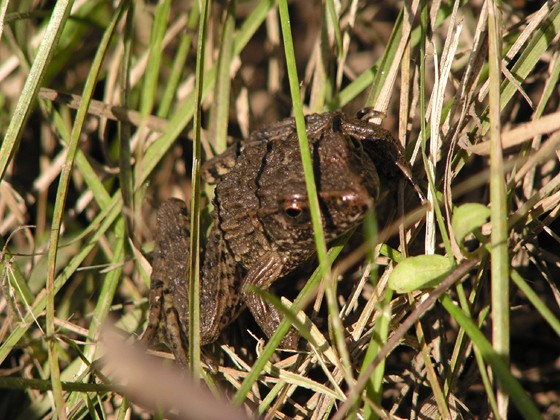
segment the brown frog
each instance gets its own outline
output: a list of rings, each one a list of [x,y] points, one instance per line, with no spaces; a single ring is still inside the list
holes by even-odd
[[[252,133],[248,139],[237,143],[204,165],[203,172],[207,182],[216,184],[213,215],[214,223],[203,257],[200,304],[201,345],[214,342],[225,327],[233,321],[244,307],[248,307],[261,329],[269,336],[275,331],[282,317],[271,304],[246,289],[252,285],[266,290],[274,283],[303,265],[316,251],[294,119],[289,118]],[[404,157],[402,146],[385,130],[362,119],[363,113],[352,119],[340,112],[307,115],[306,126],[315,174],[325,236],[330,241],[344,234],[361,222],[367,210],[375,204],[380,192],[380,176],[386,184],[403,176],[419,191],[412,179],[410,168]],[[143,339],[148,342],[163,342],[169,347],[180,364],[187,365],[188,309],[189,219],[185,203],[177,199],[169,199],[158,210],[150,294],[149,323]],[[299,336],[294,329],[283,340],[284,347],[297,348]]]

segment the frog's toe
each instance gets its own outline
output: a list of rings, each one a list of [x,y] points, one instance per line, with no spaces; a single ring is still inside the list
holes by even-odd
[[[162,318],[163,284],[162,281],[154,280],[152,284],[149,295],[149,303],[148,324],[141,338],[141,342],[150,347],[155,345],[162,341],[162,334],[161,330]]]
[[[292,350],[296,350],[298,349],[299,341],[301,336],[295,328],[291,328],[286,334],[282,340],[280,344],[280,347],[285,349]]]

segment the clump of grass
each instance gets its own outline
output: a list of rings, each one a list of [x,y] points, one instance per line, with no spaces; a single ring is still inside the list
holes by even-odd
[[[70,417],[139,415],[159,403],[177,412],[200,411],[194,403],[166,398],[157,383],[131,386],[133,365],[123,375],[117,367],[93,362],[102,356],[101,327],[111,317],[122,334],[135,340],[143,331],[146,318],[154,208],[170,195],[190,199],[199,175],[199,152],[209,157],[224,150],[229,141],[280,118],[308,113],[344,109],[348,114],[369,106],[385,117],[382,124],[401,141],[431,206],[415,212],[420,203],[409,188],[400,189],[394,213],[366,220],[364,229],[324,250],[318,231],[319,267],[306,281],[282,286],[294,302],[259,291],[287,315],[274,336],[262,347],[263,335],[246,314],[207,349],[221,366],[215,376],[201,371],[205,388],[256,415],[272,418],[488,416],[555,416],[558,392],[544,378],[557,361],[560,295],[555,279],[560,179],[558,172],[558,93],[560,7],[551,1],[534,10],[510,8],[509,4],[436,3],[425,5],[327,1],[324,5],[266,0],[212,5],[207,19],[197,5],[179,5],[167,0],[148,5],[128,1],[75,3],[60,0],[53,11],[31,10],[28,2],[0,5],[1,102],[4,112],[0,153],[1,268],[0,385],[4,388],[0,416]],[[296,325],[309,345],[297,354],[277,350],[290,325]],[[193,220],[200,216],[202,244],[211,190],[193,202]],[[186,395],[198,391],[188,380],[161,377]],[[244,416],[239,412],[217,404],[214,415]],[[436,281],[431,289],[423,289],[423,276]],[[198,346],[196,334],[191,340],[195,361]]]

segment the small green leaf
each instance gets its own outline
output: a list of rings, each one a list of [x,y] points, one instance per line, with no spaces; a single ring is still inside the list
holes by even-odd
[[[467,203],[455,209],[452,220],[452,225],[455,236],[459,244],[463,243],[464,239],[468,234],[481,227],[487,221],[490,216],[490,209],[484,205],[477,203]]]
[[[421,255],[407,258],[400,263],[391,273],[388,281],[389,287],[393,289],[398,293],[405,293],[426,288],[436,287],[441,282],[452,267],[450,260],[446,257],[441,255]]]

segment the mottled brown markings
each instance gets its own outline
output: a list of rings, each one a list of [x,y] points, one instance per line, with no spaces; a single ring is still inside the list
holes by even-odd
[[[294,119],[287,119],[251,133],[249,139],[237,143],[203,165],[203,175],[208,183],[216,183],[213,215],[214,223],[202,260],[200,308],[201,344],[208,344],[216,340],[224,328],[232,322],[246,305],[265,334],[269,337],[275,331],[281,319],[280,313],[267,301],[248,291],[247,286],[255,286],[266,290],[275,282],[305,264],[314,253],[314,237],[310,217],[305,216],[307,196]],[[401,145],[385,129],[361,119],[350,118],[339,112],[306,116],[307,134],[311,150],[326,239],[330,241],[344,234],[361,222],[367,209],[375,204],[381,187],[400,178],[406,179],[419,191],[413,179]],[[148,327],[143,338],[151,343],[157,339],[166,343],[180,364],[187,365],[188,304],[189,217],[184,203],[177,199],[170,199],[158,210]],[[287,348],[297,348],[299,336],[292,328],[282,343]],[[364,111],[362,118],[370,115]],[[382,183],[377,175],[383,175]]]

